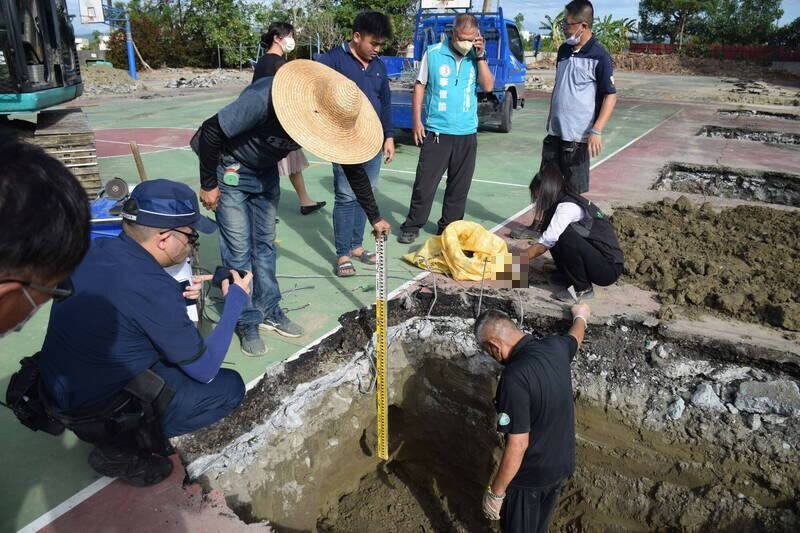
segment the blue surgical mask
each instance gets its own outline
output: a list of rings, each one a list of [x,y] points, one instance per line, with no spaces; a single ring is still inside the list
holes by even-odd
[[[31,310],[25,318],[13,328],[5,332],[0,333],[0,338],[5,337],[8,333],[20,331],[23,327],[31,318],[38,310],[43,304],[39,304],[37,305],[29,294],[25,287],[20,288],[30,304],[32,308]]]

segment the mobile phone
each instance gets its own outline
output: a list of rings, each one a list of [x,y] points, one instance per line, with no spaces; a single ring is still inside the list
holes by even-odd
[[[215,271],[212,281],[212,285],[221,288],[222,281],[226,279],[232,284],[234,280],[233,281],[233,276],[230,272],[231,268],[223,266],[218,266]],[[240,276],[243,277],[248,273],[244,270],[236,269],[232,269],[237,271]]]

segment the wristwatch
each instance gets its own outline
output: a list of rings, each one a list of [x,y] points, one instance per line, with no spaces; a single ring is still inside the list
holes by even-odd
[[[487,58],[485,54],[484,55],[477,57],[476,56],[476,61],[487,61]]]

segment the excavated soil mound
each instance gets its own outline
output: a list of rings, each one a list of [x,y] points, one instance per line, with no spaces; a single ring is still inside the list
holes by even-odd
[[[656,291],[664,304],[676,304],[690,308],[710,310],[745,321],[762,323],[794,331],[800,331],[800,279],[797,274],[800,270],[800,217],[796,211],[782,211],[763,207],[739,206],[716,213],[707,202],[699,206],[682,196],[677,200],[667,199],[641,207],[615,210],[613,219],[625,256],[625,276],[629,282]]]

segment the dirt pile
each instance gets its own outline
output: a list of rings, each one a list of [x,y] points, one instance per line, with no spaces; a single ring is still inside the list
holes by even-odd
[[[83,96],[90,96],[124,94],[129,94],[134,93],[144,87],[141,81],[132,79],[127,71],[103,65],[94,65],[86,68],[82,70],[82,75],[84,86]]]
[[[246,72],[243,76],[242,72],[234,71],[217,70],[188,77],[183,76],[167,81],[164,86],[166,88],[209,88],[217,86],[237,86],[248,83],[252,77],[252,73]]]
[[[800,81],[800,77],[786,72],[777,72],[764,65],[754,62],[727,60],[708,58],[696,58],[674,54],[650,54],[625,52],[613,55],[614,69],[622,70],[669,74],[699,75],[727,77],[734,73],[743,78],[767,80],[792,80],[796,82]]]
[[[709,310],[742,320],[770,325],[793,331],[800,331],[800,279],[797,274],[800,270],[800,217],[796,211],[781,211],[763,207],[742,206],[715,212],[708,203],[697,206],[684,196],[675,201],[669,198],[637,208],[618,209],[614,212],[613,222],[625,254],[625,280],[644,288],[656,291],[663,304],[675,304],[698,310]]]

